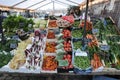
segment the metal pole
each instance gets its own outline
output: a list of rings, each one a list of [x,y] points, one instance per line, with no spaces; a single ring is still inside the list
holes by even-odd
[[[54,1],[53,2],[53,16],[54,14],[55,8]]]
[[[13,8],[14,7],[27,1],[28,0],[24,0],[11,6]]]
[[[86,32],[86,24],[87,20],[88,8],[89,0],[87,0],[86,5],[85,18],[85,22],[83,34],[82,46],[84,47],[85,46],[85,42]]]
[[[47,0],[43,0],[39,2],[34,4],[27,7],[27,9],[31,7],[35,6],[41,3],[46,1]]]
[[[53,2],[48,2],[50,3],[47,3],[33,10],[36,10],[42,7],[46,6],[51,3]]]

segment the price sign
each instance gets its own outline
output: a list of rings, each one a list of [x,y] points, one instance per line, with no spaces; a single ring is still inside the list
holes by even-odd
[[[92,41],[91,39],[84,38],[84,41],[86,44]]]
[[[75,56],[87,56],[87,53],[84,51],[82,51],[79,49],[78,48],[75,54]]]
[[[16,35],[11,38],[14,40],[18,40],[20,38]]]
[[[22,28],[24,25],[24,23],[19,23],[19,27]]]
[[[99,31],[99,29],[92,29],[92,32],[93,34],[97,34]]]
[[[110,46],[108,45],[101,45],[100,48],[101,50],[108,51],[110,48]]]
[[[10,48],[16,48],[17,46],[17,44],[15,43],[11,43],[10,46]]]
[[[31,28],[32,26],[32,24],[30,24],[27,26]]]

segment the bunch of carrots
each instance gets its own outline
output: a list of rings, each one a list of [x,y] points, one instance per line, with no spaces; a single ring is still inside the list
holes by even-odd
[[[55,53],[56,49],[55,45],[56,47],[56,43],[54,42],[46,42],[46,46],[45,51],[49,53]]]
[[[87,21],[86,24],[86,29],[87,31],[91,31],[92,29],[92,22]],[[83,28],[85,24],[85,22],[83,21],[79,24],[80,25],[78,26]]]
[[[103,66],[103,65],[98,54],[96,53],[94,53],[94,56],[92,60],[91,61],[91,66],[92,66],[94,70],[102,66]]]
[[[55,70],[57,67],[57,61],[55,60],[55,56],[47,56],[43,59],[43,63],[42,68],[44,70]]]
[[[86,37],[87,39],[91,39],[91,42],[88,42],[88,46],[91,47],[98,46],[98,40],[91,34],[87,34]]]

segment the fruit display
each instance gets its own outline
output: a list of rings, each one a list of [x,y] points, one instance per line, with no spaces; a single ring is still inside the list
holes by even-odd
[[[45,56],[43,60],[42,69],[43,70],[44,70],[47,71],[45,70],[52,71],[53,71],[57,69],[57,61],[55,60],[55,56]]]
[[[55,39],[55,33],[53,31],[49,30],[47,36],[48,39]]]
[[[63,34],[63,38],[71,38],[71,31],[67,29],[63,29],[62,34]]]
[[[56,28],[57,27],[56,20],[50,20],[48,24],[48,27],[51,28]]]
[[[47,53],[55,53],[56,51],[56,43],[54,42],[46,42],[46,46],[45,51]]]
[[[82,31],[78,29],[79,30],[72,30],[72,37],[75,38],[82,38]]]

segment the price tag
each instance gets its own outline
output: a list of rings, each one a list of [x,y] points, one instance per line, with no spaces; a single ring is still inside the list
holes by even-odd
[[[13,40],[18,40],[20,38],[17,36],[18,35],[12,37]]]
[[[19,23],[19,27],[22,28],[24,25],[24,23]]]
[[[84,38],[84,41],[86,44],[92,41],[91,39]]]
[[[108,45],[101,45],[100,48],[101,50],[108,51],[110,48],[110,46]]]
[[[10,46],[10,48],[16,48],[17,46],[17,44],[15,43],[11,43]]]
[[[30,24],[27,26],[31,28],[32,26],[32,24]]]
[[[75,54],[75,56],[87,56],[87,53],[84,51],[82,51],[79,49],[78,48]]]
[[[93,34],[97,34],[99,31],[99,29],[92,29],[92,32]]]

